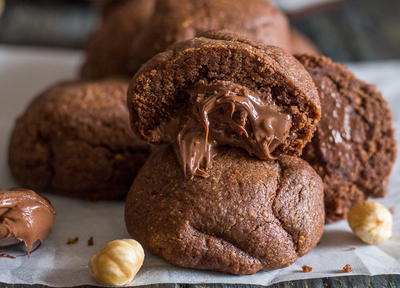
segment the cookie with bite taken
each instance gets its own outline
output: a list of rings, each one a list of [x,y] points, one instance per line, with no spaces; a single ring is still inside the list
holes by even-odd
[[[295,58],[280,48],[255,43],[235,33],[224,31],[206,33],[200,37],[177,43],[164,52],[157,55],[145,64],[141,68],[131,81],[128,92],[128,106],[131,114],[132,126],[136,133],[149,143],[172,143],[185,173],[190,176],[197,175],[207,176],[206,169],[212,165],[212,159],[218,146],[230,146],[244,149],[251,155],[263,160],[273,159],[281,154],[300,155],[304,146],[310,141],[320,118],[320,105],[317,91],[310,75]]]

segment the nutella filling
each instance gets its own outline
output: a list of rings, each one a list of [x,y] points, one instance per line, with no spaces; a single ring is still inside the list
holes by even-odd
[[[38,240],[44,242],[50,231],[53,224],[55,212],[52,206],[48,201],[31,190],[19,189],[12,189],[14,190],[0,191],[0,245],[3,246],[14,244],[21,241],[24,243],[27,248],[29,254],[34,243]]]
[[[272,153],[288,136],[291,126],[291,116],[278,111],[278,107],[266,96],[248,89],[240,85],[227,81],[216,80],[210,83],[203,81],[198,82],[190,92],[190,98],[189,109],[185,115],[181,116],[180,129],[174,146],[185,175],[207,177],[209,176],[206,171],[217,151],[217,146],[227,146],[243,148],[250,154],[264,160],[275,159]]]

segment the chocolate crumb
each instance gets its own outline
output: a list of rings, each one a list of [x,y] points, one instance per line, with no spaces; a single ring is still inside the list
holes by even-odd
[[[307,273],[312,272],[313,268],[309,266],[305,265],[303,265],[302,268],[302,272],[303,272]]]
[[[354,247],[349,247],[351,248],[347,248],[346,251],[353,251],[357,249]]]
[[[5,258],[15,259],[17,257],[9,254],[4,253],[0,253],[0,257]]]
[[[353,268],[352,267],[350,264],[347,264],[342,268],[341,272],[346,273],[353,272]]]
[[[93,237],[90,237],[87,242],[88,247],[89,246],[93,246],[94,245],[94,241]]]
[[[76,244],[79,240],[79,238],[78,237],[74,237],[72,238],[68,238],[67,242],[66,243],[67,245],[71,245]]]

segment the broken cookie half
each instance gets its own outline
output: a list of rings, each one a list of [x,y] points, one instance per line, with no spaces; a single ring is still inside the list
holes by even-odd
[[[128,106],[130,110],[133,130],[145,140],[154,144],[171,143],[175,146],[175,150],[185,175],[208,177],[207,168],[211,167],[213,158],[220,146],[240,147],[261,160],[272,160],[281,154],[300,155],[304,146],[310,141],[320,118],[320,104],[317,90],[310,76],[303,66],[292,56],[284,52],[281,48],[254,43],[239,35],[225,31],[207,33],[200,37],[175,44],[166,51],[157,55],[143,66],[131,81],[128,92]]]

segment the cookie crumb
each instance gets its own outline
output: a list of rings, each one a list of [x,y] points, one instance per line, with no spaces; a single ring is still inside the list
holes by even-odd
[[[304,243],[305,239],[306,240],[305,236],[301,235],[300,237],[299,235],[298,243],[300,244]]]
[[[79,238],[77,237],[71,237],[73,238],[68,238],[67,242],[66,243],[67,245],[71,245],[76,244],[79,240]]]
[[[0,252],[0,257],[5,258],[15,259],[17,257],[6,253]]]
[[[395,209],[396,208],[392,207],[390,209],[389,207],[389,211],[393,216],[395,213]]]
[[[347,264],[342,268],[341,272],[346,273],[354,272],[353,271],[353,269],[351,265],[349,264]]]
[[[303,265],[302,268],[302,272],[303,272],[307,273],[312,272],[313,268],[309,266],[305,265]]]
[[[87,242],[88,247],[89,246],[93,246],[94,245],[94,241],[93,237],[90,237]]]
[[[357,249],[354,247],[349,247],[351,248],[347,248],[346,251],[353,251]]]

